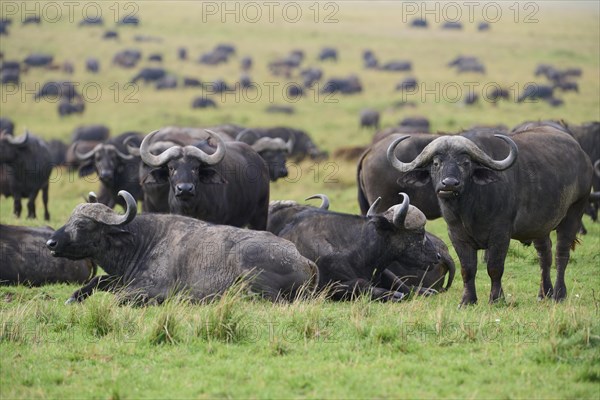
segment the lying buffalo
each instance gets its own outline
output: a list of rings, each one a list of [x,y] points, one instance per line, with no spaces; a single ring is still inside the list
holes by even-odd
[[[79,261],[72,261],[54,258],[49,255],[45,246],[47,240],[55,231],[48,227],[36,228],[4,225],[0,224],[0,258],[2,265],[0,269],[0,284],[18,284],[41,285],[49,283],[82,283],[93,277],[96,273],[96,266],[88,259],[83,259]]]
[[[408,175],[412,174],[414,182],[421,185],[432,184],[438,197],[442,215],[448,225],[449,234],[461,262],[464,289],[461,305],[477,302],[475,283],[478,249],[487,249],[487,269],[492,282],[490,303],[503,297],[501,280],[511,237],[525,243],[533,242],[540,259],[541,273],[540,298],[551,296],[557,301],[565,298],[567,294],[564,277],[570,254],[570,248],[574,248],[581,218],[590,194],[592,167],[588,157],[573,138],[550,126],[542,126],[506,136],[487,132],[471,131],[459,136],[442,136],[432,142],[412,161],[407,163],[398,159],[394,152],[398,144],[411,137],[403,135],[390,144],[387,155],[390,162],[395,169]],[[557,274],[554,288],[550,278],[552,259],[550,233],[557,230],[556,262]],[[499,138],[509,146],[500,146]]]
[[[207,131],[210,138],[216,142],[216,147],[212,146],[208,140],[194,141],[193,137],[180,145],[174,145],[157,155],[153,154],[150,150],[154,137],[161,132],[155,131],[144,138],[140,147],[140,155],[143,162],[152,169],[150,173],[153,179],[160,184],[168,183],[170,188],[168,199],[169,209],[171,213],[189,216],[210,222],[241,227],[248,225],[251,229],[265,230],[268,211],[269,193],[269,175],[267,167],[261,157],[247,144],[239,142],[227,142],[218,133]],[[177,141],[167,135],[162,140]]]
[[[440,256],[432,242],[426,236],[424,226],[426,221],[425,217],[417,208],[410,206],[408,196],[403,195],[402,203],[389,208],[384,214],[375,214],[379,201],[374,202],[366,217],[332,212],[322,208],[305,207],[294,202],[284,201],[273,202],[270,206],[268,230],[294,243],[302,255],[315,262],[319,269],[318,290],[331,290],[332,299],[346,300],[362,294],[378,300],[401,300],[410,289],[400,284],[398,277],[390,273],[387,266],[397,261],[412,268],[424,270],[440,261]]]
[[[159,303],[179,291],[193,300],[198,301],[220,295],[240,279],[247,281],[250,290],[274,301],[281,299],[294,299],[303,286],[311,290],[317,278],[317,269],[313,263],[300,255],[293,244],[268,233],[206,223],[183,216],[171,215],[147,214],[136,217],[137,206],[134,198],[125,191],[119,193],[128,206],[125,215],[118,215],[104,205],[97,203],[88,203],[77,206],[66,224],[52,235],[46,244],[53,256],[77,260],[89,258],[100,265],[107,274],[95,278],[87,285],[75,292],[67,302],[82,301],[95,290],[116,291],[121,289],[126,299],[145,303],[151,301]]]
[[[401,262],[396,261],[387,266],[387,270],[397,276],[404,286],[411,288],[419,288],[424,289],[429,294],[431,289],[437,292],[444,292],[451,288],[455,274],[455,264],[445,243],[438,237],[426,231],[426,237],[433,244],[441,258],[439,262],[429,268],[425,269],[412,267]]]

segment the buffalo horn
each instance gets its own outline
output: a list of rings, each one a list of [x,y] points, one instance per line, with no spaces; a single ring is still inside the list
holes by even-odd
[[[366,217],[371,218],[376,216],[377,215],[376,210],[381,200],[381,197],[378,197],[371,205],[368,211],[367,212]]]
[[[208,165],[215,165],[222,161],[225,156],[226,150],[225,143],[221,136],[213,131],[206,129],[205,130],[217,143],[217,147],[214,153],[209,155],[195,146],[185,146],[185,151],[186,155],[192,157],[196,158],[200,161]]]
[[[174,146],[166,150],[158,155],[153,155],[149,150],[151,139],[160,131],[156,130],[146,136],[143,140],[141,144],[139,149],[141,158],[144,163],[152,167],[160,167],[164,165],[173,159],[180,156],[182,151],[181,146]]]
[[[305,201],[307,201],[313,199],[321,199],[321,204],[319,208],[321,209],[328,210],[329,208],[330,202],[328,198],[325,194],[316,194],[306,198]]]
[[[403,200],[400,205],[396,205],[394,210],[393,217],[393,222],[396,227],[400,228],[404,228],[404,222],[408,213],[410,200],[408,195],[404,193],[399,194],[403,196]]]

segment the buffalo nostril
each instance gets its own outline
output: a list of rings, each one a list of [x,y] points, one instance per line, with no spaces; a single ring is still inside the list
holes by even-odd
[[[176,186],[176,190],[180,193],[189,193],[193,192],[194,188],[194,185],[190,184],[179,184]]]
[[[453,178],[445,178],[442,180],[442,184],[446,187],[456,187],[459,185],[459,181],[457,179]]]
[[[56,247],[57,243],[57,241],[53,239],[49,239],[46,243],[46,246],[50,249],[54,249]]]

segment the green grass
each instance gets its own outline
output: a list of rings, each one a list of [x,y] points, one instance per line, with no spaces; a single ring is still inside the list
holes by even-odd
[[[237,288],[211,304],[195,305],[177,297],[160,306],[142,308],[119,304],[112,294],[96,294],[81,305],[63,306],[76,285],[51,285],[39,288],[0,287],[0,398],[288,398],[292,397],[347,398],[600,398],[600,226],[585,218],[589,232],[572,256],[566,277],[569,296],[563,304],[536,300],[540,273],[534,248],[513,242],[509,251],[504,277],[505,303],[489,306],[485,301],[491,287],[484,266],[476,279],[481,304],[457,310],[462,288],[459,276],[448,293],[398,304],[380,304],[361,299],[352,303],[333,303],[321,298],[289,304],[273,304],[243,296]],[[597,3],[541,2],[536,24],[514,23],[508,3],[503,3],[503,18],[486,33],[478,33],[467,20],[463,32],[442,32],[435,22],[429,30],[412,30],[402,23],[402,5],[394,2],[339,2],[334,24],[321,22],[328,10],[321,4],[320,22],[314,22],[309,3],[303,3],[303,19],[292,25],[276,14],[275,21],[221,23],[219,16],[202,21],[202,5],[195,2],[139,2],[140,28],[121,27],[119,42],[100,40],[102,28],[79,28],[65,19],[38,27],[13,24],[10,37],[0,37],[0,49],[7,59],[20,59],[33,50],[53,53],[58,61],[73,60],[77,69],[72,78],[82,85],[99,83],[103,94],[82,115],[59,119],[55,103],[32,101],[32,94],[1,87],[1,115],[13,118],[20,133],[25,127],[43,137],[68,139],[75,125],[101,122],[111,127],[113,134],[128,130],[147,132],[166,125],[207,125],[230,122],[251,126],[289,125],[305,129],[321,147],[331,152],[339,147],[368,144],[371,133],[358,130],[358,112],[365,107],[380,109],[385,127],[407,116],[422,115],[431,119],[433,130],[454,132],[475,124],[516,124],[530,119],[563,118],[573,123],[600,119],[600,87],[599,12]],[[145,56],[154,51],[164,52],[166,68],[175,74],[209,80],[221,77],[232,83],[239,77],[238,62],[242,55],[252,55],[255,63],[250,75],[264,87],[265,82],[286,83],[269,75],[266,63],[298,47],[307,51],[306,65],[322,66],[326,77],[358,73],[366,90],[360,95],[305,98],[294,104],[297,112],[293,117],[263,113],[270,100],[264,91],[257,102],[239,101],[229,94],[217,110],[191,110],[191,100],[201,92],[192,88],[161,92],[142,85],[129,103],[124,86],[135,72],[109,66],[115,51],[131,47],[140,48]],[[536,80],[532,73],[539,62],[581,67],[580,92],[561,95],[566,105],[554,109],[545,103],[517,104],[508,102],[467,107],[428,95],[424,103],[419,93],[407,99],[418,103],[415,109],[394,109],[391,104],[400,99],[393,86],[408,74],[362,70],[360,55],[363,49],[372,48],[381,60],[412,59],[415,76],[430,89],[438,85],[497,82],[508,87]],[[328,193],[334,210],[357,213],[355,163],[332,159],[321,163],[305,162],[289,168],[295,175],[271,185],[273,199],[302,199],[313,193]],[[84,194],[98,185],[58,169],[50,187],[51,226],[61,227]],[[239,54],[227,66],[211,67],[176,60],[176,47],[186,46],[193,60],[219,42],[235,43]],[[444,65],[458,54],[478,55],[486,65],[487,75],[458,75]],[[0,223],[42,226],[43,220],[14,219],[11,199],[0,198]],[[67,78],[59,71],[31,70],[22,78],[27,90],[50,79]],[[341,51],[339,63],[320,63],[315,60],[320,47],[334,45]],[[84,72],[83,60],[90,55],[100,57],[102,73],[96,76]],[[449,242],[443,220],[429,221],[426,228]],[[134,34],[162,36],[162,43],[136,43]],[[105,20],[110,20],[110,3],[102,3]],[[275,90],[274,103],[285,103],[280,89]]]

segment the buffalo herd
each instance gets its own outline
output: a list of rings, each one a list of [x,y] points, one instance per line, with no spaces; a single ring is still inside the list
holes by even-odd
[[[124,301],[142,304],[161,303],[176,292],[196,302],[218,297],[234,285],[243,285],[247,292],[271,301],[291,301],[322,293],[332,300],[343,301],[364,297],[373,300],[399,302],[413,295],[430,296],[449,290],[455,275],[455,263],[445,241],[426,230],[426,221],[442,218],[447,226],[449,239],[460,264],[463,283],[462,306],[478,302],[475,283],[479,250],[485,250],[485,262],[491,282],[490,304],[504,298],[502,279],[511,238],[536,248],[541,272],[538,299],[564,300],[567,295],[565,273],[579,233],[586,233],[581,219],[585,212],[596,222],[600,200],[600,121],[576,125],[560,121],[529,121],[510,129],[504,126],[479,126],[459,132],[431,134],[429,119],[409,116],[394,126],[381,129],[381,113],[375,108],[362,108],[358,126],[375,130],[371,144],[348,151],[357,159],[356,178],[360,215],[332,211],[326,194],[314,194],[305,200],[321,199],[320,207],[271,197],[271,182],[285,185],[289,162],[322,161],[330,156],[303,130],[285,126],[256,127],[227,124],[212,126],[162,126],[148,134],[135,131],[112,134],[106,125],[77,126],[68,144],[55,139],[48,142],[27,130],[19,136],[11,119],[0,117],[0,195],[13,198],[13,214],[20,218],[23,198],[27,198],[27,218],[36,219],[35,201],[41,190],[45,221],[51,220],[48,205],[52,168],[64,168],[82,177],[96,175],[99,188],[73,210],[67,222],[58,229],[0,225],[0,284],[40,285],[61,282],[84,284],[66,302],[81,302],[98,290],[116,293]],[[125,68],[130,83],[159,90],[202,87],[212,94],[252,88],[253,59],[225,42],[193,58],[184,46],[176,49],[178,59],[214,67],[238,59],[241,78],[206,82],[190,76],[179,78],[163,66],[163,53],[144,54],[136,48],[120,49],[108,61],[89,56],[85,61],[86,72],[96,74],[107,68]],[[303,50],[294,49],[266,65],[273,76],[300,80],[285,87],[288,98],[300,99],[320,81],[317,93],[355,95],[369,89],[356,73],[324,78],[323,69],[305,64],[310,58]],[[514,97],[517,103],[541,100],[558,107],[564,102],[559,93],[577,91],[581,69],[540,64],[533,74],[548,81],[529,85]],[[365,71],[397,77],[399,73],[411,73],[394,86],[402,95],[414,93],[421,82],[412,75],[415,63],[408,59],[380,59],[371,48],[363,50],[362,61]],[[84,113],[87,105],[75,82],[68,80],[47,81],[35,92],[35,99],[56,99],[60,117]],[[75,67],[69,59],[57,64],[52,54],[31,53],[20,62],[1,59],[1,85],[18,84],[30,68],[55,68],[71,76]],[[446,64],[458,74],[487,74],[486,64],[474,55],[459,55]],[[189,100],[196,113],[211,112],[221,105],[204,94]],[[317,55],[318,62],[337,63],[340,57],[337,48],[326,46]],[[510,97],[507,88],[495,87],[483,96],[491,103]],[[290,105],[270,104],[266,112],[290,115],[297,111]],[[464,106],[475,104],[481,97],[472,91],[461,99]],[[139,26],[140,20],[134,15],[119,20],[118,25]],[[159,36],[135,35],[135,42],[162,42]],[[102,18],[86,18],[79,26],[104,25]],[[410,26],[427,29],[427,20],[415,19]],[[463,30],[460,23],[446,23],[441,29]],[[106,31],[101,38],[119,40],[117,31]],[[8,35],[9,23],[1,22],[0,34]],[[554,260],[557,273],[553,283],[549,274]],[[557,232],[554,257],[550,233]],[[402,100],[397,107],[410,107],[413,103]],[[490,30],[489,24],[481,23],[478,30]],[[97,276],[98,266],[106,273]]]
[[[195,302],[217,296],[236,283],[244,284],[249,292],[273,301],[291,300],[323,291],[333,300],[350,300],[362,296],[381,301],[401,301],[410,294],[431,295],[448,290],[455,276],[455,264],[444,241],[425,230],[426,220],[442,217],[448,226],[449,237],[460,262],[464,288],[461,305],[476,303],[477,250],[483,249],[491,284],[490,303],[503,298],[502,279],[510,239],[534,245],[539,257],[541,280],[538,296],[559,301],[566,297],[565,271],[586,211],[597,217],[600,187],[599,122],[574,125],[559,121],[526,122],[510,130],[503,126],[474,128],[455,134],[430,134],[425,120],[419,119],[378,132],[357,161],[358,201],[362,216],[331,211],[329,199],[323,194],[308,197],[322,199],[319,208],[287,200],[270,201],[269,182],[287,176],[286,161],[327,158],[304,131],[281,127],[253,129],[230,124],[208,127],[165,127],[146,135],[130,131],[111,138],[109,129],[100,125],[79,127],[73,132],[71,145],[63,150],[63,164],[83,176],[97,174],[100,195],[90,194],[87,202],[76,207],[67,223],[58,230],[1,225],[2,283],[38,285],[55,282],[86,282],[67,302],[82,301],[97,289],[119,293],[123,300],[144,304],[163,302],[170,294],[181,293]],[[14,215],[21,215],[21,197],[28,197],[28,218],[35,218],[35,198],[41,189],[47,219],[48,180],[54,165],[49,144],[29,132],[14,138],[12,121],[3,119],[0,153],[2,195],[14,197]],[[552,260],[551,231],[557,232],[555,259],[557,273],[554,283],[549,279]],[[126,211],[123,215],[112,210],[118,204]],[[141,201],[143,213],[137,217],[137,203]],[[94,276],[98,265],[107,274]]]

